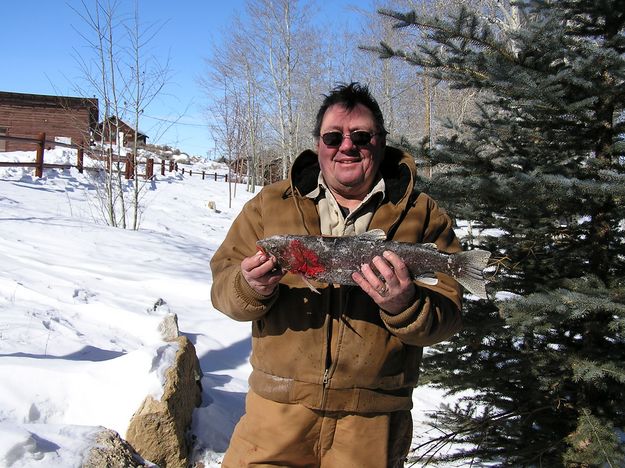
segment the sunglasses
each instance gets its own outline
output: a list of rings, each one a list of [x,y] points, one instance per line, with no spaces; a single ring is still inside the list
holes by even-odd
[[[338,131],[332,131],[322,134],[321,138],[325,145],[329,147],[338,147],[342,144],[344,137],[349,137],[352,142],[355,146],[364,146],[370,143],[373,136],[386,133],[384,132],[372,133],[365,131],[353,131],[348,134],[344,134]]]

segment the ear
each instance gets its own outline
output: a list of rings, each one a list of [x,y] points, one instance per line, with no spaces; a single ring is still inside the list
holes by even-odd
[[[382,149],[386,147],[386,133],[384,133],[382,134],[377,135],[378,140],[379,138],[379,143]]]

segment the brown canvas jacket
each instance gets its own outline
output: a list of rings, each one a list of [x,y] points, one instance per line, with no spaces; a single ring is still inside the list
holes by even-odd
[[[419,296],[411,307],[397,315],[386,314],[358,286],[341,286],[312,282],[321,294],[316,294],[297,275],[287,274],[271,297],[259,296],[243,279],[240,269],[241,260],[256,253],[256,240],[278,234],[321,235],[315,201],[304,196],[315,188],[319,171],[316,154],[306,150],[295,160],[289,179],[265,187],[247,203],[232,225],[226,238],[211,260],[213,279],[211,294],[213,306],[235,320],[252,322],[252,346],[250,386],[260,396],[283,403],[299,403],[314,409],[354,412],[383,412],[410,409],[412,405],[412,389],[417,383],[423,347],[447,339],[460,328],[461,289],[451,277],[439,274],[437,286],[426,286],[418,283]],[[391,240],[420,243],[435,242],[441,251],[451,253],[461,250],[450,220],[428,195],[414,191],[415,165],[410,156],[388,146],[381,169],[386,185],[386,196],[371,221],[370,229],[383,229]]]

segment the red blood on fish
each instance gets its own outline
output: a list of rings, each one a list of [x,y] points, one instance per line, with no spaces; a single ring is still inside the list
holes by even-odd
[[[339,237],[331,236],[296,235],[274,235],[257,241],[257,245],[266,253],[275,256],[278,264],[282,269],[301,276],[304,280],[309,279],[336,285],[356,285],[352,276],[354,272],[360,271],[363,264],[371,263],[372,259],[386,251],[392,251],[402,258],[414,280],[424,285],[435,285],[438,281],[437,273],[446,274],[455,279],[472,293],[483,299],[488,299],[485,287],[484,271],[488,264],[491,253],[482,249],[448,254],[438,250],[435,244],[422,244],[387,240],[387,234],[380,230],[373,230],[359,235]]]
[[[313,250],[309,249],[299,240],[291,241],[289,250],[292,257],[292,271],[310,277],[314,277],[324,272],[325,270],[324,266],[320,264],[319,257]]]

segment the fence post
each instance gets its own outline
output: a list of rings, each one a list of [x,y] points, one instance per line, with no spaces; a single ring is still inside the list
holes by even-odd
[[[174,162],[175,161],[171,160],[169,162],[169,172],[173,172],[174,170]]]
[[[228,182],[228,174],[225,174],[224,179],[225,182]]]
[[[185,172],[185,168],[182,168],[181,172],[182,174],[183,176]]]
[[[202,174],[202,180],[206,179],[205,178],[205,172],[203,169]]]
[[[217,174],[215,171],[214,176],[214,180],[217,181]]]
[[[77,153],[77,166],[78,172],[82,174],[84,170],[84,150],[82,145],[78,148]]]
[[[133,153],[128,153],[126,158],[125,167],[125,177],[127,180],[130,179],[134,179],[134,162]]]
[[[37,144],[35,176],[39,178],[43,177],[44,159],[45,143],[46,133],[39,133],[38,138],[39,140]]]
[[[190,169],[189,172],[189,176],[192,176],[192,169]]]
[[[154,170],[154,160],[151,158],[147,160],[146,167],[146,179],[148,180],[152,179]]]
[[[165,176],[165,162],[162,158],[161,163],[161,175],[164,176]]]

